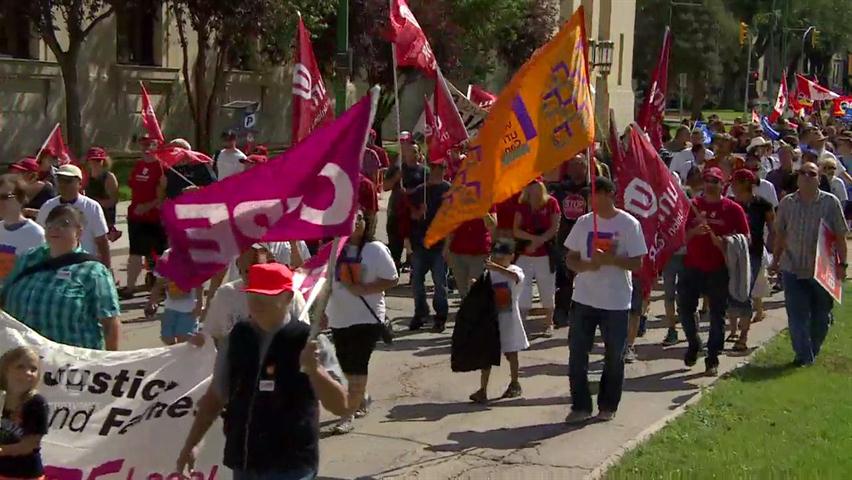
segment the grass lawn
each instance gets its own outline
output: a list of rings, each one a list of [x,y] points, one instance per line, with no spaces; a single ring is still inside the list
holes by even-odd
[[[755,478],[836,479],[852,477],[852,308],[848,303],[835,309],[836,320],[815,366],[801,369],[789,367],[793,355],[786,331],[770,342],[765,350],[759,353],[751,364],[740,369],[723,379],[695,405],[645,443],[625,456],[620,463],[607,472],[607,479],[638,478],[720,478],[724,479]],[[852,295],[852,287],[846,287],[844,296]]]
[[[737,110],[703,110],[703,115],[706,120],[709,117],[714,114],[718,115],[723,122],[727,124],[733,124],[734,120],[738,117],[746,121],[751,121],[750,115],[745,117],[741,111]],[[678,123],[680,119],[677,110],[667,110],[666,116],[667,123],[673,124]],[[689,111],[684,111],[684,117],[688,119],[690,115]]]
[[[119,186],[119,201],[129,201],[131,196],[130,189],[128,185],[128,179],[133,167],[135,163],[135,160],[118,160],[113,163],[112,170],[116,176]]]

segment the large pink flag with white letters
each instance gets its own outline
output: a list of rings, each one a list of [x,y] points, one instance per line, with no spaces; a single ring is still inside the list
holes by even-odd
[[[240,253],[254,243],[264,241],[310,240],[348,235],[352,232],[360,164],[373,116],[377,88],[361,100],[336,121],[317,130],[299,144],[269,162],[196,191],[190,191],[163,206],[162,217],[172,250],[161,260],[158,271],[184,289],[195,288],[230,264]]]

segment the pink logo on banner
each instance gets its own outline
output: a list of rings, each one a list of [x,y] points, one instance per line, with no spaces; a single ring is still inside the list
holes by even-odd
[[[294,287],[300,291],[305,299],[309,298],[314,288],[322,278],[326,276],[328,269],[328,263],[334,242],[328,242],[320,248],[316,255],[312,256],[304,265],[295,272],[294,279]],[[338,244],[337,258],[339,258],[340,253],[345,246],[348,237],[341,237]]]
[[[161,259],[158,271],[185,290],[196,287],[226,267],[244,250],[254,243],[264,241],[310,240],[347,235],[352,232],[359,167],[372,117],[372,96],[367,96],[336,121],[315,131],[312,135],[274,160],[196,191],[188,192],[165,204],[162,211],[163,222],[169,238],[171,251]]]

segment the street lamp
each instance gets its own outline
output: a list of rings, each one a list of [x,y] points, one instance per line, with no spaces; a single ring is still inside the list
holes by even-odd
[[[611,71],[613,60],[614,42],[609,40],[597,40],[589,39],[589,64],[592,69],[596,69],[602,75],[608,75]]]

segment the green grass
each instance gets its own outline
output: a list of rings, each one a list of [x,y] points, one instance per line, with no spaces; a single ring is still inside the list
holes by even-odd
[[[112,170],[116,176],[119,186],[119,201],[129,201],[131,197],[131,192],[128,183],[129,175],[133,168],[135,161],[133,160],[118,160],[113,163]]]
[[[801,369],[790,368],[789,364],[793,356],[787,331],[770,342],[751,364],[723,379],[696,404],[645,443],[625,456],[620,463],[607,472],[607,479],[640,478],[686,478],[693,479],[788,478],[817,479],[852,478],[852,357],[852,308],[847,304],[835,309],[836,320],[815,366]],[[852,293],[852,288],[845,288],[845,298]]]
[[[727,124],[733,124],[734,120],[739,117],[740,118],[747,122],[751,120],[750,116],[743,115],[743,112],[738,110],[705,110],[702,112],[705,119],[709,118],[710,116],[714,114],[718,115],[723,122]],[[667,123],[674,124],[678,123],[681,119],[678,115],[678,111],[669,109],[666,113],[666,119]],[[683,118],[690,118],[690,112],[686,109],[683,113]]]

